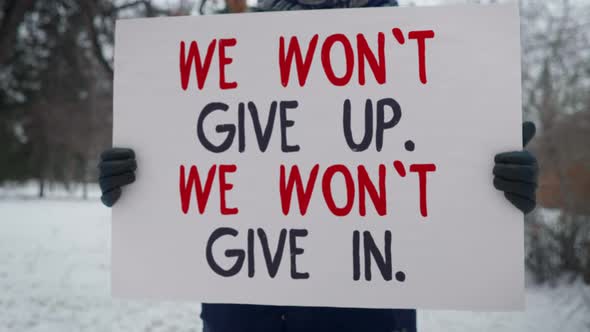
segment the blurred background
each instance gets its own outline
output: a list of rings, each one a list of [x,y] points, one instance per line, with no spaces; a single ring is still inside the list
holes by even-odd
[[[110,211],[99,203],[100,194],[96,185],[98,154],[111,145],[114,20],[135,17],[223,14],[255,10],[256,0],[152,0],[0,0],[0,331],[200,331],[199,303],[160,303],[116,300],[110,297]],[[521,24],[523,107],[524,119],[535,121],[539,132],[530,146],[540,161],[539,207],[526,218],[527,311],[520,313],[490,313],[439,311],[418,311],[419,331],[590,331],[590,0],[521,0]],[[401,6],[417,6],[472,2],[491,3],[496,1],[399,0]]]

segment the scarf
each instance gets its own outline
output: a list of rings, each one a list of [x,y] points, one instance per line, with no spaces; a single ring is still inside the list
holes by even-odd
[[[378,7],[393,6],[397,6],[397,0],[259,0],[259,9],[266,11],[283,11],[296,10],[317,9],[340,8]]]

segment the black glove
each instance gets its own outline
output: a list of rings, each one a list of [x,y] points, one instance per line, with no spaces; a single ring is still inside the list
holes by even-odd
[[[135,182],[135,175],[134,171],[137,169],[134,150],[125,148],[112,148],[104,151],[100,157],[101,160],[98,166],[99,170],[99,183],[102,193],[101,200],[106,207],[111,207],[120,197],[122,191],[120,187]]]
[[[536,157],[526,150],[496,154],[495,159],[495,165],[493,169],[494,179],[494,187],[499,190],[504,191],[504,195],[513,205],[526,214],[533,210],[536,204],[536,196],[535,194],[537,186],[538,168]],[[526,146],[530,140],[534,137],[536,129],[532,122],[525,122],[523,125],[523,146]]]

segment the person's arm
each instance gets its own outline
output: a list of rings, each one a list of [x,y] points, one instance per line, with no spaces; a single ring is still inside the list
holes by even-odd
[[[538,172],[538,166],[536,157],[526,150],[499,153],[494,157],[495,165],[493,169],[494,179],[493,183],[495,188],[504,192],[504,197],[525,214],[530,212],[536,207],[536,195]],[[523,125],[523,147],[525,147],[534,136],[536,131],[535,125],[531,122],[525,122]]]
[[[108,207],[113,206],[121,196],[123,186],[127,185],[135,181],[135,171],[137,167],[134,150],[126,148],[111,148],[104,151],[100,157],[100,162],[98,166],[99,170],[99,184],[102,192],[101,201]]]

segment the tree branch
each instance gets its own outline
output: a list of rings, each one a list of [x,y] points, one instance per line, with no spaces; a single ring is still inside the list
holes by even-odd
[[[0,64],[6,63],[12,55],[14,50],[13,46],[17,36],[19,26],[24,19],[26,12],[32,8],[36,1],[37,0],[9,0],[4,5],[2,19],[0,22]]]
[[[82,15],[84,18],[92,47],[92,50],[96,57],[96,58],[105,71],[109,77],[113,78],[113,68],[111,64],[108,59],[104,56],[103,50],[99,40],[99,34],[94,23],[94,18],[97,16],[98,12],[96,5],[92,4],[91,1],[81,1],[80,4],[82,11]]]

